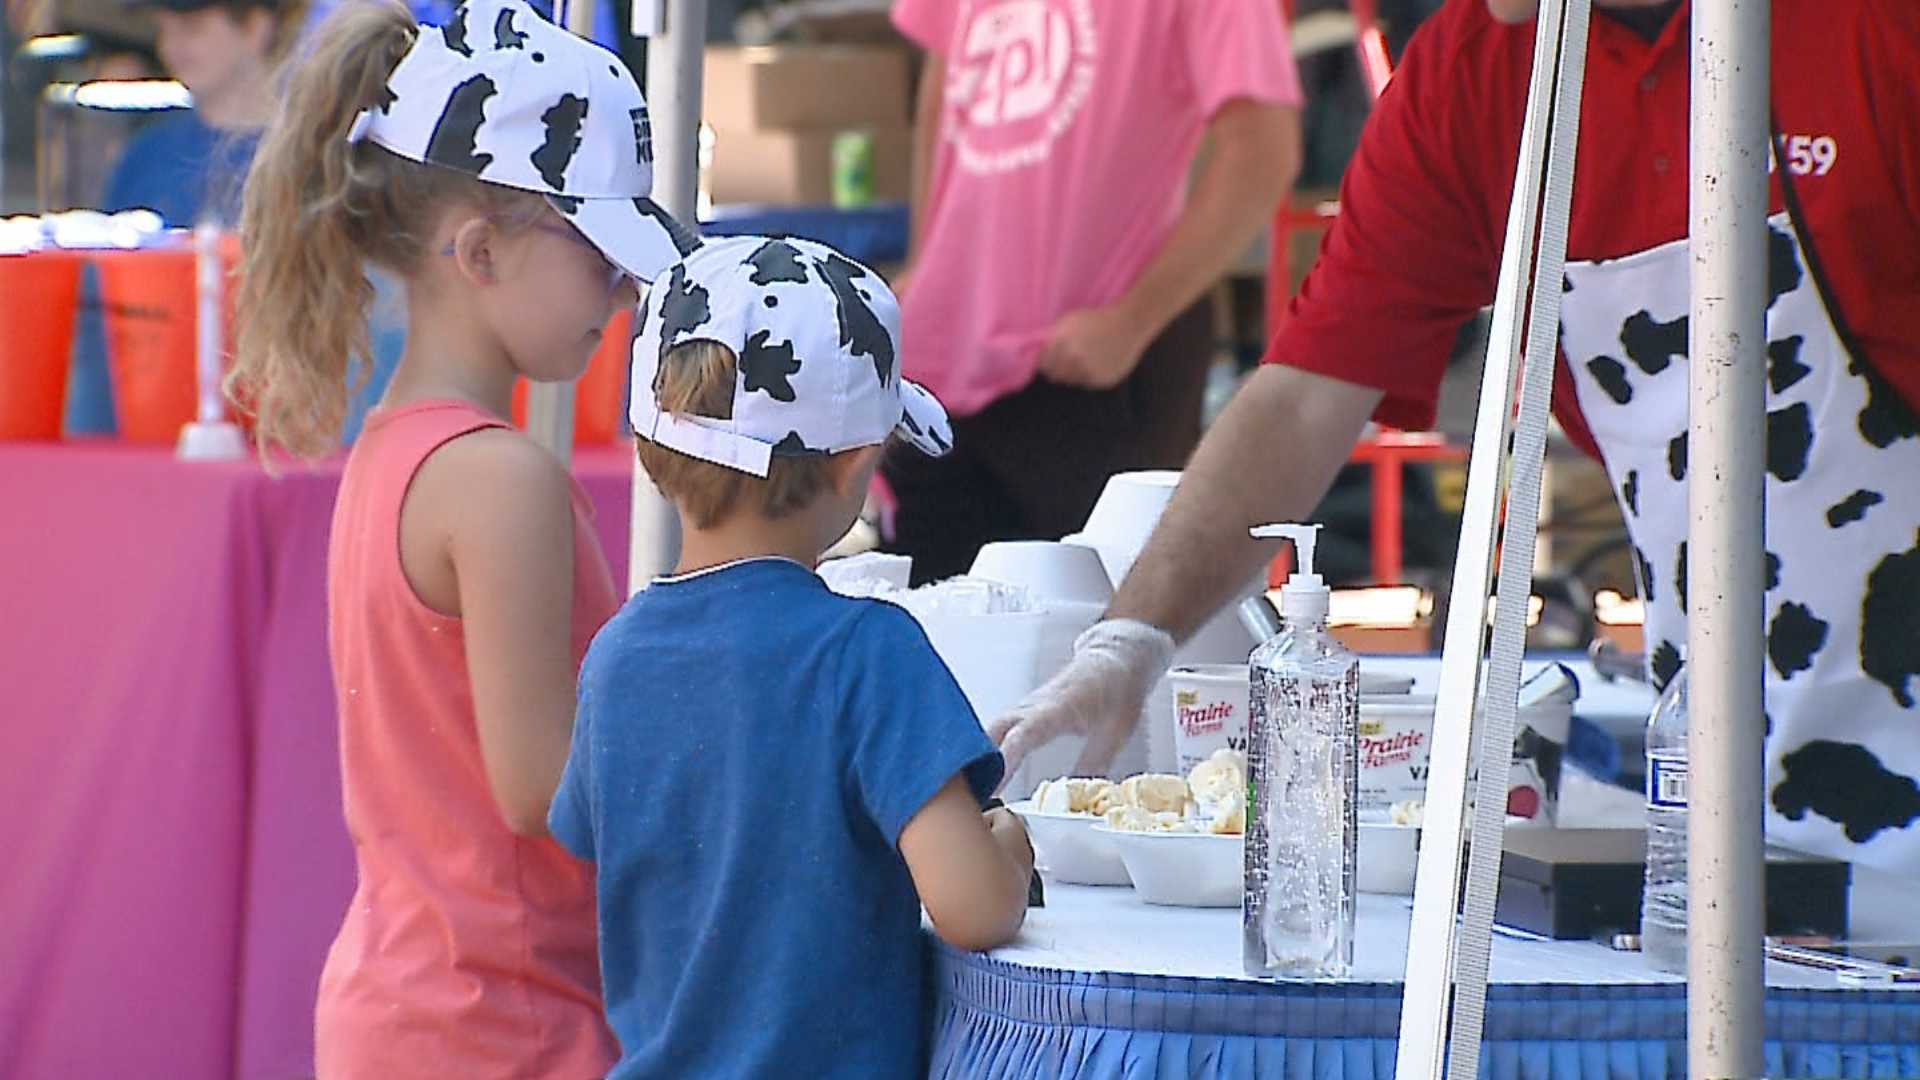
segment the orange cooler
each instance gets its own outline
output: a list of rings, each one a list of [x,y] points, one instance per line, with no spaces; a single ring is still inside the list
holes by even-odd
[[[77,252],[53,250],[0,256],[0,440],[59,440],[62,433],[83,259]]]
[[[129,442],[174,445],[183,426],[196,419],[198,400],[196,361],[197,298],[194,250],[186,247],[103,252],[94,256],[99,269],[112,384],[120,436]],[[239,251],[237,237],[223,236],[220,255],[227,272],[223,310],[230,353]]]

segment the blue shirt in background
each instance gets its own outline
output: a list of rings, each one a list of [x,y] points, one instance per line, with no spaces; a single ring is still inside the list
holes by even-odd
[[[584,661],[572,753],[550,815],[553,834],[576,855],[596,863],[605,1005],[624,1054],[609,1080],[645,1077],[817,1080],[925,1075],[920,902],[896,843],[903,828],[956,773],[983,799],[999,783],[1004,765],[952,676],[912,617],[893,604],[834,595],[809,568],[769,557],[658,581],[633,597],[596,637]]]
[[[146,207],[159,213],[169,227],[192,228],[206,211],[229,228],[238,226],[245,175],[259,141],[258,132],[225,132],[207,126],[193,110],[177,110],[150,121],[130,139],[108,181],[103,210],[110,212]]]

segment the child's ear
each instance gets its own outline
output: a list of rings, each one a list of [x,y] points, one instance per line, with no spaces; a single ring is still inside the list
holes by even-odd
[[[457,267],[464,276],[478,284],[490,284],[494,281],[495,246],[500,234],[494,223],[483,216],[475,216],[464,221],[456,228],[451,246],[451,253]]]

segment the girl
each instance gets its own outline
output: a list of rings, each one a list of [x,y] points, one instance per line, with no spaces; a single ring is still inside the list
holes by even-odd
[[[357,850],[358,889],[322,973],[315,1032],[320,1077],[599,1077],[615,1058],[601,1014],[591,873],[541,834],[569,746],[577,666],[592,633],[616,607],[617,595],[581,493],[555,458],[504,422],[516,379],[564,380],[580,375],[617,303],[695,241],[647,200],[651,179],[646,103],[614,56],[545,23],[520,0],[471,0],[442,27],[418,27],[400,6],[358,4],[336,12],[293,81],[250,171],[243,207],[243,319],[230,393],[253,413],[260,442],[314,455],[336,445],[354,371],[368,356],[369,262],[405,281],[409,335],[397,369],[347,462],[335,512],[329,558],[330,643],[341,717],[345,815]]]

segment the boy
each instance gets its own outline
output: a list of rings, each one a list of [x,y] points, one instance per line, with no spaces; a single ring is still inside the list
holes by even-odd
[[[633,356],[630,410],[640,462],[680,515],[683,548],[675,571],[632,598],[597,637],[583,665],[573,751],[550,815],[554,836],[596,868],[606,1006],[624,1055],[610,1077],[905,1076],[924,1072],[920,923],[922,903],[941,937],[959,948],[988,949],[1012,938],[1023,920],[1033,855],[1017,817],[979,804],[1000,782],[1004,766],[956,683],[913,620],[898,606],[832,594],[813,571],[820,554],[852,524],[885,447],[895,435],[928,454],[944,453],[952,437],[944,411],[926,391],[899,378],[899,313],[893,295],[875,273],[816,243],[747,237],[710,241],[660,278],[647,300]]]

